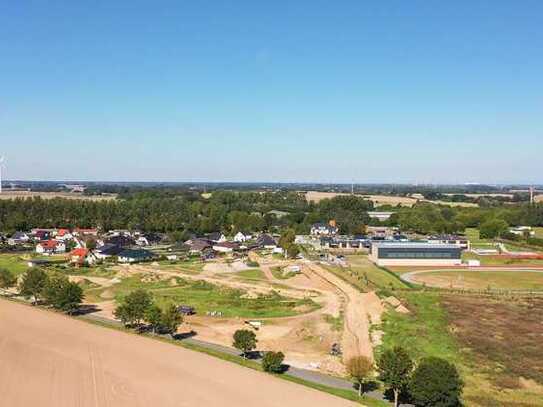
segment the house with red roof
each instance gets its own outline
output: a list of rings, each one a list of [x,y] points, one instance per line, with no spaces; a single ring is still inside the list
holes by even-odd
[[[42,254],[48,255],[62,253],[66,252],[66,246],[64,242],[53,239],[48,239],[50,240],[46,240],[39,242],[36,246],[36,252]]]
[[[70,263],[77,265],[82,265],[87,264],[91,265],[95,263],[97,259],[93,252],[85,248],[77,248],[73,250],[68,254],[68,259]]]

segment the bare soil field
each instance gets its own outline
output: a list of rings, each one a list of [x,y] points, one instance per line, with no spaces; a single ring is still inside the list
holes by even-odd
[[[37,197],[44,199],[49,199],[60,198],[78,200],[103,201],[113,200],[117,198],[117,194],[97,195],[84,195],[79,193],[61,192],[43,192],[21,191],[16,191],[12,192],[8,190],[9,191],[3,191],[0,195],[0,199],[32,198]]]
[[[408,276],[401,276],[404,278],[408,277],[408,281],[418,284],[424,284],[430,287],[457,289],[473,289],[477,290],[490,288],[494,289],[511,290],[543,290],[543,268],[538,270],[534,269],[526,269],[504,268],[498,269],[486,268],[478,269],[444,270],[428,270],[409,273]]]
[[[451,331],[468,358],[474,360],[474,366],[483,370],[483,376],[472,380],[481,380],[475,389],[467,394],[467,401],[474,404],[488,406],[504,405],[522,407],[543,405],[543,354],[541,350],[541,339],[543,335],[543,325],[540,320],[543,313],[543,299],[539,298],[525,299],[513,301],[500,301],[492,299],[467,296],[455,296],[449,295],[443,297],[442,304],[447,312]],[[482,387],[485,380],[489,380],[498,391]]]
[[[388,195],[376,195],[354,194],[357,196],[373,201],[375,206],[389,205],[394,206],[400,205],[403,206],[410,207],[421,201],[428,202],[436,204],[452,206],[471,207],[479,206],[475,203],[461,202],[435,201],[431,201],[423,199],[419,199],[414,197],[392,196]],[[305,193],[307,202],[313,202],[317,203],[324,199],[330,199],[339,196],[346,196],[352,194],[346,193],[323,192],[315,191],[309,191]]]
[[[383,195],[366,195],[356,194],[356,196],[363,197],[373,201],[376,206],[385,205],[391,205],[395,206],[399,204],[403,206],[412,206],[419,200],[412,198],[408,197],[404,197]],[[344,193],[324,192],[312,191],[308,191],[306,194],[307,201],[317,203],[324,199],[329,199],[333,198],[337,196],[346,196],[352,194]]]
[[[121,407],[156,406],[160,407],[179,406],[279,406],[355,406],[353,403],[258,372],[202,354],[150,339],[96,326],[58,314],[0,299],[0,381],[2,388],[1,405],[13,407],[39,406],[44,407]]]

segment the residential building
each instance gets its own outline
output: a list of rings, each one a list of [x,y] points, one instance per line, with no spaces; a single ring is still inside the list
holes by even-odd
[[[215,243],[212,248],[217,252],[224,253],[230,253],[234,251],[239,249],[239,244],[231,242],[218,242],[220,243]]]
[[[17,231],[7,240],[8,244],[8,245],[13,246],[20,244],[24,244],[29,242],[30,241],[30,237],[27,233],[19,231]]]
[[[337,234],[338,233],[338,229],[336,225],[335,224],[317,223],[312,225],[310,233],[314,236],[332,236]]]
[[[267,234],[261,234],[256,240],[256,246],[261,248],[268,249],[273,249],[278,246],[275,240],[272,236],[271,236]]]
[[[51,239],[52,240],[46,240],[39,242],[36,246],[36,251],[37,253],[49,255],[52,254],[64,253],[66,250],[66,246],[64,242],[59,241]]]
[[[151,260],[155,257],[154,253],[147,250],[141,249],[126,249],[118,254],[118,261],[121,263],[133,263]]]
[[[113,256],[117,256],[123,251],[122,247],[114,244],[108,243],[99,247],[94,250],[94,253],[97,258],[102,260]]]

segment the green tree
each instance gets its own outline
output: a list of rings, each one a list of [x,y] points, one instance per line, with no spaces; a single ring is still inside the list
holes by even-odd
[[[124,298],[119,306],[115,309],[114,313],[115,317],[121,320],[126,325],[139,325],[145,317],[146,312],[153,303],[152,295],[147,291],[142,289],[137,290],[133,291]]]
[[[65,276],[60,274],[56,274],[47,279],[42,292],[43,300],[55,308],[71,314],[78,310],[83,298],[83,290],[78,284],[69,281],[69,279]]]
[[[491,239],[496,238],[508,232],[508,226],[507,222],[502,219],[491,219],[481,224],[480,229],[480,238]]]
[[[400,392],[408,385],[410,374],[413,368],[413,362],[408,353],[401,347],[395,347],[392,349],[385,350],[377,361],[377,367],[380,374],[380,379],[394,392],[394,403],[395,407],[398,407],[398,400]]]
[[[153,334],[156,334],[157,331],[160,330],[163,314],[161,308],[154,304],[148,307],[145,313],[144,319],[151,327]]]
[[[287,251],[290,246],[294,243],[295,239],[295,232],[294,230],[289,228],[283,232],[280,238],[279,237],[278,245],[286,251]]]
[[[0,288],[9,288],[15,285],[16,283],[16,278],[9,270],[4,268],[0,268]]]
[[[183,323],[183,319],[182,315],[178,312],[177,307],[173,304],[171,304],[163,311],[161,321],[161,327],[167,334],[174,335],[177,331],[178,327]]]
[[[447,361],[443,359],[435,357],[429,357],[421,360],[414,372],[410,381],[409,386],[410,393],[416,406],[429,407],[455,407],[461,405],[461,397],[463,389],[463,382],[455,366]]]
[[[242,356],[245,358],[248,352],[253,351],[256,347],[257,341],[256,336],[254,332],[249,330],[242,329],[236,331],[233,336],[234,341],[233,342],[233,346],[238,350],[242,351]]]
[[[356,356],[349,359],[346,364],[347,371],[349,375],[358,386],[358,393],[360,397],[364,391],[364,387],[365,383],[373,369],[373,365],[372,361],[368,358],[364,356]]]
[[[262,361],[262,366],[264,371],[272,373],[281,373],[283,368],[284,354],[281,352],[275,352],[271,351],[264,354]]]
[[[300,252],[299,246],[295,244],[291,244],[287,249],[287,256],[292,259],[296,258]]]
[[[21,295],[28,299],[33,297],[33,304],[35,304],[41,299],[41,295],[44,288],[46,284],[48,279],[48,275],[41,269],[37,268],[31,268],[24,273],[19,286],[19,291]]]

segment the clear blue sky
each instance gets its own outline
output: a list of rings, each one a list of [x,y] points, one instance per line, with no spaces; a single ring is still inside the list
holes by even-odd
[[[9,179],[195,181],[446,182],[543,182],[543,2],[539,0],[447,1],[185,1],[20,1],[3,1],[0,13],[0,153],[8,156],[6,175]]]

